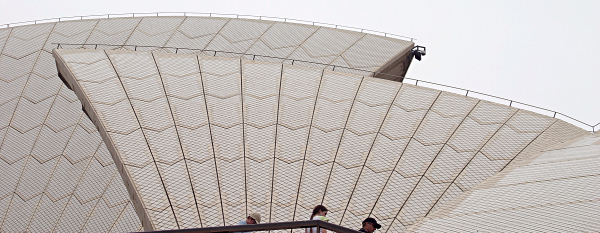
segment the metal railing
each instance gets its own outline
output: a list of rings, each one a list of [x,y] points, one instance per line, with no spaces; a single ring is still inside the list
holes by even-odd
[[[211,233],[217,232],[221,233],[232,232],[239,232],[262,231],[285,230],[290,230],[302,228],[312,228],[316,227],[318,232],[320,232],[320,229],[326,229],[334,232],[343,233],[358,233],[358,231],[323,221],[317,220],[308,220],[306,221],[283,222],[273,223],[256,224],[246,225],[239,225],[229,226],[213,227],[190,229],[168,230],[161,232],[178,232]]]
[[[133,45],[123,45],[101,44],[84,44],[62,43],[50,43],[55,44],[57,49],[64,49],[63,45],[64,46],[82,46],[78,48],[83,48],[83,46],[93,46],[96,50],[99,46],[112,47],[116,47],[116,49],[125,48],[129,48],[136,52],[140,48],[169,49],[175,50],[175,53],[179,53],[179,51],[194,51],[198,53],[206,53],[204,54],[215,56],[219,53],[230,54],[244,56],[252,56],[252,60],[254,60],[258,57],[283,60],[282,62],[286,61],[290,61],[293,66],[295,62],[300,62],[307,63],[315,65],[320,66],[330,67],[334,72],[336,68],[342,68],[360,72],[364,74],[370,74],[373,76],[380,74],[388,75],[388,74],[355,68],[337,65],[332,65],[328,63],[322,63],[311,61],[307,61],[303,60],[286,58],[264,55],[252,54],[236,52],[204,49],[184,48],[161,46],[155,46]],[[399,78],[403,78],[402,76],[394,75],[390,75]]]
[[[407,80],[414,81],[416,86],[422,83],[430,84],[434,86],[448,88],[457,91],[464,92],[465,96],[476,94],[487,97],[490,97],[495,100],[502,100],[500,101],[493,101],[503,104],[504,101],[510,106],[517,104],[539,110],[541,110],[544,114],[552,116],[554,118],[563,117],[570,121],[581,126],[591,128],[591,132],[595,132],[595,127],[600,126],[600,122],[594,125],[590,124],[584,122],[562,113],[544,108],[520,102],[505,98],[471,90],[438,83],[391,74],[383,73],[349,67],[339,66],[317,62],[294,59],[255,54],[242,53],[236,52],[186,48],[168,47],[154,46],[126,45],[94,44],[81,44],[59,43],[52,43],[57,45],[56,48],[65,48],[62,46],[81,46],[75,48],[83,48],[83,46],[93,46],[95,50],[100,46],[115,47],[115,49],[130,47],[135,51],[139,48],[145,48],[166,49],[175,50],[175,53],[185,50],[195,51],[199,53],[215,56],[219,53],[240,55],[241,56],[251,56],[253,61],[258,57],[276,59],[282,60],[282,63],[286,61],[291,61],[292,66],[296,62],[300,62],[323,66],[326,68],[331,68],[334,72],[336,68],[348,69],[360,72],[364,72],[373,76],[382,75],[394,77],[404,82]]]
[[[296,19],[276,17],[264,16],[233,14],[210,13],[194,12],[153,12],[151,13],[131,13],[109,14],[95,15],[77,16],[53,18],[44,19],[18,22],[14,23],[0,24],[0,26],[7,28],[11,26],[20,26],[41,23],[57,22],[74,20],[95,19],[109,18],[130,17],[137,17],[180,16],[192,16],[215,17],[228,18],[249,19],[253,19],[286,22],[325,27],[340,29],[365,33],[406,40],[415,41],[415,38],[377,31],[334,24],[310,21]]]

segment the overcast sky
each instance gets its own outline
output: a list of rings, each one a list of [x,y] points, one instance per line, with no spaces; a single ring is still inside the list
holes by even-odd
[[[243,1],[221,0],[217,1],[149,0],[143,1],[121,0],[0,0],[0,24],[47,18],[97,14],[141,12],[209,12],[260,15],[291,18],[336,24],[375,30],[417,38],[416,43],[427,47],[427,55],[419,62],[414,60],[406,77],[441,83],[494,95],[557,111],[593,125],[600,121],[600,1],[414,1]]]

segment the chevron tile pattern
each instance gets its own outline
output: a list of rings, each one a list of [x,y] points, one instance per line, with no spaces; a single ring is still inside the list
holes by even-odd
[[[382,231],[398,232],[406,230],[462,193],[467,192],[512,164],[531,157],[553,143],[579,138],[589,133],[556,119],[519,109],[459,95],[392,81],[296,65],[199,55],[152,52],[76,49],[78,50],[54,50],[61,72],[82,102],[84,107],[104,138],[110,151],[114,151],[124,168],[128,185],[143,211],[145,229],[191,228],[235,224],[249,212],[260,212],[264,217],[263,223],[305,220],[315,204],[323,204],[329,208],[328,218],[334,223],[350,227],[371,215],[384,224]]]
[[[123,232],[210,227],[236,224],[249,212],[259,212],[264,222],[305,221],[316,204],[328,206],[330,222],[357,229],[364,218],[373,216],[383,225],[382,232],[449,230],[454,231],[522,231],[534,227],[546,231],[597,231],[597,171],[599,137],[563,121],[508,106],[418,86],[371,77],[381,71],[404,76],[413,42],[331,28],[275,21],[208,17],[128,17],[67,21],[0,29],[0,177],[0,232],[93,231]],[[57,47],[57,43],[93,44]]]

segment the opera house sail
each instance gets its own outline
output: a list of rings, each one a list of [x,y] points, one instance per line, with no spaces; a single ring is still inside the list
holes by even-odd
[[[357,230],[365,218],[373,217],[383,226],[378,232],[485,231],[600,231],[600,135],[556,118],[507,105],[403,82],[417,49],[413,39],[319,25],[272,20],[187,16],[112,17],[41,23],[0,29],[0,232],[55,232],[104,231],[126,232],[214,227],[235,225],[252,211],[261,214],[263,223],[307,221],[315,204],[328,207],[328,222]]]

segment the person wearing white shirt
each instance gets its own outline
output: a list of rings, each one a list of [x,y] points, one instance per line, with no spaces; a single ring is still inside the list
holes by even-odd
[[[310,216],[309,220],[319,220],[328,222],[329,221],[326,217],[328,211],[327,208],[322,205],[317,205],[313,210],[311,217]],[[306,229],[306,233],[318,233],[317,231],[317,227],[312,227],[314,228],[308,228]],[[321,229],[321,231],[320,233],[325,233],[328,231],[325,229]]]

